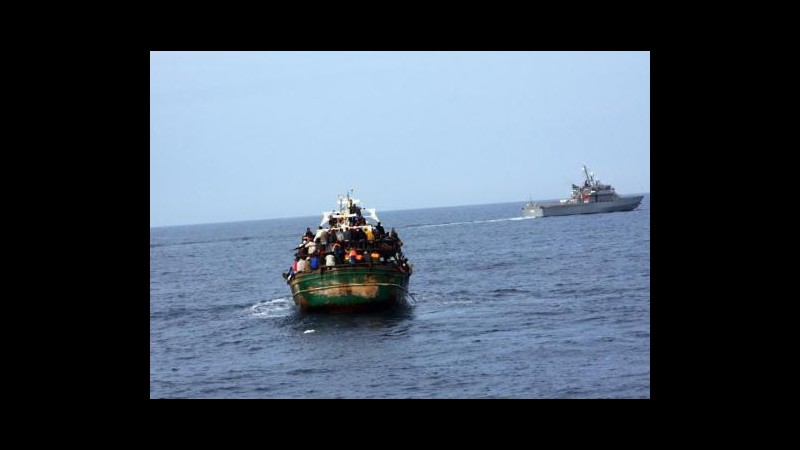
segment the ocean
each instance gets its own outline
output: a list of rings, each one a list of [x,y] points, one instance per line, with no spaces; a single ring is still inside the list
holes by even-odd
[[[382,212],[377,204],[378,214],[387,231],[394,227],[404,243],[403,250],[413,267],[407,306],[379,312],[355,314],[302,314],[294,306],[288,286],[280,275],[291,265],[293,252],[307,226],[315,230],[321,218],[316,216],[216,224],[150,228],[150,398],[254,398],[277,399],[318,398],[470,398],[650,398],[650,194],[635,211],[545,218],[521,218],[522,202]]]

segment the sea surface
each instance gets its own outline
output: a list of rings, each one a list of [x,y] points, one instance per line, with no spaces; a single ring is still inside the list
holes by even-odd
[[[297,311],[281,272],[287,271],[304,230],[319,226],[320,216],[230,223],[150,228],[150,398],[650,398],[650,194],[635,211],[545,218],[521,218],[523,202],[382,212],[379,205],[373,205],[387,231],[394,226],[404,243],[404,252],[413,266],[408,305],[388,311],[357,314],[303,314]]]

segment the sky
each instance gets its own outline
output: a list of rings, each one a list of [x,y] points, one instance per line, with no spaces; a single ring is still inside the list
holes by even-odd
[[[583,163],[601,182],[612,184],[620,195],[650,192],[650,52],[150,52],[150,227],[315,216],[335,208],[337,196],[353,188],[364,206],[383,211],[540,200],[567,198],[572,183],[581,184]]]

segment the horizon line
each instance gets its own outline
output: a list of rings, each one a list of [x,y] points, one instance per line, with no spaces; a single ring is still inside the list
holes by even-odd
[[[150,225],[150,229],[160,228],[187,226],[208,225],[230,224],[234,223],[253,222],[271,220],[293,219],[298,218],[315,217],[319,214],[303,215],[254,219],[234,220],[230,220],[215,222],[186,223],[166,225]],[[458,207],[475,206],[490,205],[510,203],[517,203],[521,201],[515,200],[509,201],[487,203],[471,204],[465,204],[438,206],[415,208],[410,208],[386,210],[383,212],[395,212],[443,208]],[[650,192],[639,192],[625,195],[650,195]],[[554,199],[538,199],[535,201],[544,201],[559,200],[556,198]]]

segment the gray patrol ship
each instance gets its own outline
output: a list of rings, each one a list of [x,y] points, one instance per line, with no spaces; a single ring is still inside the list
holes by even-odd
[[[613,212],[620,211],[629,211],[638,207],[644,195],[630,196],[619,196],[611,185],[604,184],[594,178],[594,174],[589,172],[584,164],[583,169],[586,178],[583,186],[572,185],[572,193],[570,198],[561,200],[557,203],[535,203],[531,201],[522,207],[523,216],[530,217],[542,217]]]

